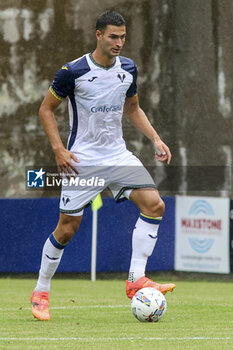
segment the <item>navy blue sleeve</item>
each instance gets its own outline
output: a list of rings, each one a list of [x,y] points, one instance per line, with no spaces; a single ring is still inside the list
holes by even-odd
[[[75,86],[74,78],[71,69],[68,64],[58,70],[50,88],[50,92],[57,98],[61,100],[72,94],[74,90]]]
[[[137,94],[137,69],[136,65],[134,65],[133,70],[130,72],[133,76],[133,81],[130,86],[128,90],[127,91],[126,95],[127,97],[131,97]]]
[[[134,61],[128,58],[121,56],[119,56],[121,64],[122,69],[123,69],[132,75],[133,79],[133,80],[129,88],[126,93],[127,98],[128,97],[131,97],[137,94],[137,69],[136,65]]]

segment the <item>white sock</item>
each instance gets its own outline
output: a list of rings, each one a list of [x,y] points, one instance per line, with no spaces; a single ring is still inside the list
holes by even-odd
[[[130,266],[128,279],[130,282],[134,282],[145,275],[145,271],[148,258],[152,253],[154,249],[155,245],[157,241],[157,235],[159,227],[162,217],[153,218],[141,214],[137,221],[133,232],[132,241],[132,254]]]
[[[46,241],[43,248],[42,254],[41,265],[39,273],[39,276],[35,290],[38,292],[38,291],[49,292],[50,290],[51,279],[55,273],[60,262],[64,251],[64,247],[65,247],[55,240],[55,239],[52,233]]]

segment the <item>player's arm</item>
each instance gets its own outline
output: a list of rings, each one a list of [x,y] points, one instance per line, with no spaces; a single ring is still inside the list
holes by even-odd
[[[53,150],[55,154],[55,157],[59,172],[64,172],[65,174],[72,173],[72,169],[76,172],[75,168],[72,163],[72,158],[75,162],[79,162],[73,153],[67,150],[64,146],[60,137],[57,125],[54,114],[54,110],[59,106],[62,101],[54,96],[50,91],[48,91],[41,105],[39,110],[39,114],[40,120],[45,131],[51,144]]]
[[[139,105],[138,96],[136,95],[132,97],[126,97],[124,108],[124,114],[131,123],[141,132],[154,143],[155,146],[159,153],[155,152],[156,158],[160,161],[165,161],[169,164],[171,160],[171,153],[167,145],[162,141],[157,133],[150,123],[147,117],[144,112]]]

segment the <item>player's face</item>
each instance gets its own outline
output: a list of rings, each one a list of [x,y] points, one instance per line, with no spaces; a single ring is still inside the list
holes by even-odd
[[[119,55],[123,46],[125,42],[126,30],[125,26],[118,26],[108,25],[104,31],[101,31],[97,30],[97,36],[98,42],[103,54],[110,58],[112,58]]]

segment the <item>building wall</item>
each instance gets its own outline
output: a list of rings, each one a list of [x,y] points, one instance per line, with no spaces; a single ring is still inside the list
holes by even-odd
[[[232,54],[233,50],[232,32],[233,2],[229,0],[131,0],[127,1],[99,0],[36,0],[2,0],[0,4],[0,176],[0,197],[22,197],[35,196],[35,193],[25,191],[25,166],[50,165],[54,164],[54,157],[38,119],[38,108],[58,68],[66,62],[74,59],[95,48],[95,23],[97,15],[107,9],[117,10],[125,17],[127,24],[127,41],[122,54],[136,60],[139,72],[138,84],[140,104],[163,139],[170,147],[173,154],[172,167],[158,166],[153,157],[153,145],[138,133],[124,120],[124,133],[128,147],[148,165],[153,166],[152,170],[162,194],[196,193],[233,196],[232,179],[228,177],[232,168],[233,144],[232,84],[233,70]],[[66,104],[64,101],[57,111],[56,115],[62,139],[66,140],[68,133],[68,120]],[[38,196],[48,196],[50,193],[36,192]]]

